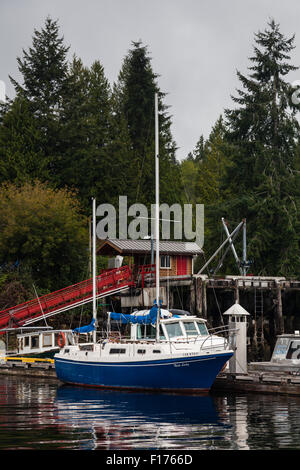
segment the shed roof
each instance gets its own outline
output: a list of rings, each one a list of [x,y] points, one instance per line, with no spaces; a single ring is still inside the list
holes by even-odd
[[[149,254],[151,251],[151,239],[140,239],[136,240],[128,239],[107,239],[101,241],[97,248],[97,254],[110,254],[114,251],[121,255],[144,254]],[[202,253],[202,249],[194,242],[170,241],[160,240],[159,245],[159,249],[161,254],[197,255]],[[156,243],[154,239],[154,251],[156,248]]]

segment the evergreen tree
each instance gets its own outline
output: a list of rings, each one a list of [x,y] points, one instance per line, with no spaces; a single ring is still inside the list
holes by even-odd
[[[155,93],[159,94],[159,114],[160,182],[160,194],[162,202],[173,203],[178,201],[181,188],[180,181],[179,166],[175,156],[176,146],[171,133],[171,118],[167,111],[167,107],[163,102],[165,95],[159,90],[157,82],[157,75],[153,72],[149,55],[146,47],[139,42],[134,42],[133,47],[125,58],[114,92],[116,102],[127,123],[129,137],[131,144],[131,157],[128,163],[127,179],[128,183],[127,192],[131,204],[136,201],[150,204],[155,201],[155,184],[154,171],[155,163],[154,100]]]
[[[63,94],[66,86],[67,72],[67,54],[69,48],[65,46],[63,37],[59,37],[59,31],[58,22],[52,20],[48,17],[45,22],[45,26],[41,31],[35,30],[32,41],[32,47],[27,51],[23,50],[23,58],[17,57],[18,67],[24,82],[20,84],[10,76],[10,78],[15,88],[17,96],[21,96],[25,98],[30,105],[30,109],[37,121],[38,128],[41,134],[42,138],[41,148],[48,165],[51,177],[55,182],[56,172],[56,161],[61,151],[57,137],[59,133],[59,116]]]
[[[205,140],[203,135],[201,135],[193,151],[193,156],[195,160],[196,161],[198,162],[203,160],[205,153]]]
[[[110,87],[104,74],[104,70],[99,61],[95,61],[90,68],[84,67],[81,60],[74,57],[69,69],[68,82],[62,103],[60,123],[60,140],[62,144],[62,152],[58,167],[59,185],[73,187],[78,190],[78,194],[86,210],[90,214],[90,200],[94,195],[99,201],[109,197],[112,191],[109,185],[109,174],[110,164],[107,149],[109,141]]]
[[[254,266],[256,273],[274,275],[300,275],[299,239],[297,232],[298,221],[299,193],[295,172],[296,138],[299,132],[299,126],[295,117],[296,109],[291,100],[292,88],[284,78],[288,73],[297,68],[289,63],[290,53],[294,47],[294,36],[288,39],[283,36],[278,25],[273,20],[268,23],[268,29],[255,35],[254,55],[250,59],[252,64],[249,68],[251,72],[247,78],[238,71],[238,76],[243,86],[243,90],[238,90],[238,96],[233,98],[238,107],[226,111],[228,131],[227,138],[230,146],[232,164],[227,171],[227,176],[224,180],[224,187],[230,195],[227,204],[222,206],[223,214],[232,220],[240,220],[247,217],[248,243],[249,256],[254,258]]]
[[[47,181],[48,175],[47,162],[43,155],[42,148],[42,139],[40,131],[37,127],[37,122],[30,109],[28,101],[22,97],[16,97],[3,117],[0,127],[0,184],[6,181],[22,184],[26,181],[32,181],[37,178],[43,181]]]

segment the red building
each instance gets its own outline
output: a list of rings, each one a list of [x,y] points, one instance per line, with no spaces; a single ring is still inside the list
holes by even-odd
[[[98,245],[97,250],[97,254],[116,259],[117,255],[123,257],[123,264],[127,264],[136,271],[141,271],[143,266],[147,266],[152,265],[151,260],[155,259],[155,252],[156,244],[154,239],[152,247],[151,239],[140,239],[136,240],[126,239],[107,239],[101,241]],[[198,255],[203,252],[195,242],[171,241],[161,240],[159,244],[160,256],[160,277],[189,276],[193,275],[193,264],[194,258]],[[114,267],[112,262],[106,267]]]

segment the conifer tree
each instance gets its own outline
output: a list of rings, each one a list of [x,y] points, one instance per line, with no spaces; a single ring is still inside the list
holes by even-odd
[[[42,181],[46,181],[49,177],[47,163],[42,151],[42,137],[35,118],[32,113],[27,99],[22,97],[17,97],[11,103],[7,111],[4,115],[0,127],[0,184],[6,181],[14,182],[16,184],[21,184],[27,181],[32,181],[38,178]]]
[[[74,57],[68,73],[68,84],[62,101],[60,123],[60,140],[62,144],[62,152],[58,166],[59,185],[77,188],[79,196],[86,210],[90,213],[90,200],[94,195],[99,201],[110,197],[109,184],[109,172],[110,164],[107,149],[109,141],[110,87],[104,73],[103,67],[99,61],[95,61],[90,68],[84,67],[81,60]]]
[[[299,132],[299,126],[295,116],[297,110],[291,101],[292,89],[285,76],[297,67],[290,64],[290,54],[294,47],[294,36],[288,39],[284,37],[275,21],[271,19],[266,30],[255,35],[254,55],[250,58],[251,64],[249,77],[238,72],[238,77],[243,87],[233,99],[237,107],[226,111],[228,129],[227,138],[231,148],[231,164],[224,179],[224,188],[231,193],[227,204],[222,207],[223,215],[234,220],[240,220],[243,216],[247,218],[249,256],[254,258],[254,269],[257,274],[280,275],[300,275],[299,238],[297,233],[299,200],[299,189],[296,178],[296,138]]]
[[[126,119],[131,145],[131,157],[128,163],[128,184],[127,191],[131,202],[153,203],[155,199],[154,169],[155,163],[154,155],[155,151],[154,112],[154,94],[158,92],[159,98],[160,176],[160,187],[161,201],[173,203],[179,201],[180,187],[180,181],[179,166],[175,156],[176,146],[171,133],[171,118],[167,111],[167,107],[163,102],[165,94],[160,91],[157,82],[157,75],[152,71],[151,60],[148,54],[147,47],[138,42],[133,42],[133,47],[125,58],[114,90],[115,98],[121,112]]]
[[[17,96],[21,96],[28,101],[30,109],[37,121],[37,124],[42,137],[41,148],[48,165],[49,173],[54,181],[56,173],[56,160],[60,153],[59,143],[57,139],[59,132],[59,116],[62,99],[66,85],[67,73],[67,55],[69,48],[65,46],[63,37],[59,37],[59,31],[58,22],[47,17],[44,28],[39,31],[35,29],[32,41],[32,45],[27,52],[23,48],[23,58],[17,57],[19,71],[21,72],[23,81],[21,84],[11,77],[10,78],[15,88]]]

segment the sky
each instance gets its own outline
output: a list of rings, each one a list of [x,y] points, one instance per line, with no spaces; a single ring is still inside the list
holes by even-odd
[[[148,47],[154,73],[159,74],[158,83],[160,90],[166,93],[165,104],[170,105],[169,112],[172,117],[172,135],[178,146],[177,159],[182,160],[193,150],[200,136],[208,137],[212,127],[225,109],[235,107],[232,99],[240,85],[236,74],[237,70],[247,75],[254,44],[254,34],[265,29],[269,20],[273,18],[280,26],[281,31],[287,38],[295,34],[295,48],[291,55],[292,65],[300,66],[300,33],[299,28],[300,0],[86,0],[0,0],[0,81],[4,82],[6,93],[11,99],[15,93],[7,75],[21,81],[16,59],[23,56],[22,50],[31,47],[34,29],[41,30],[48,15],[58,22],[65,45],[70,46],[69,59],[75,54],[88,67],[97,59],[102,63],[107,78],[112,85],[116,81],[124,59],[132,45],[132,41],[140,41]],[[300,79],[300,70],[291,72],[287,79],[292,83]]]

